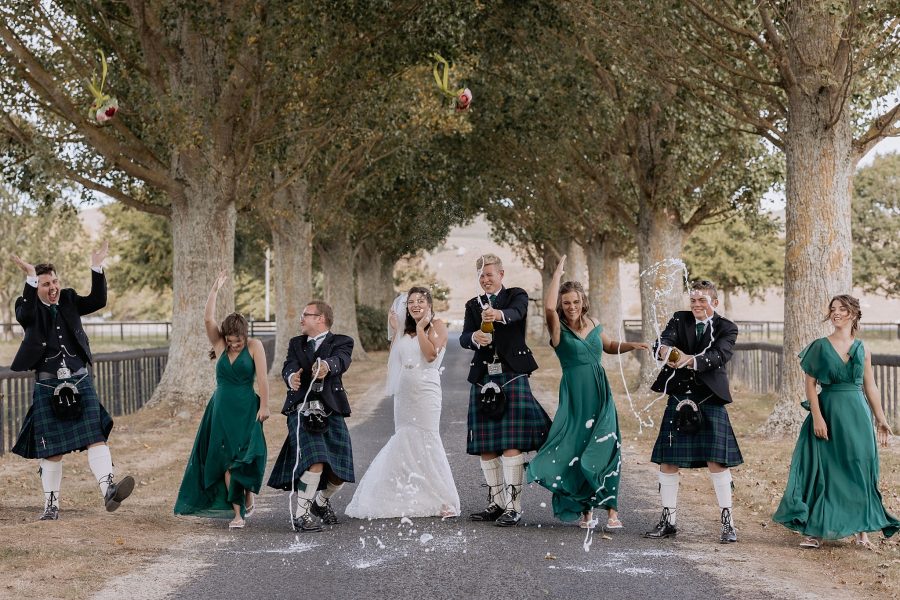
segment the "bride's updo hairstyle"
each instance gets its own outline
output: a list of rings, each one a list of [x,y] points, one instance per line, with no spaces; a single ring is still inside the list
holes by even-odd
[[[433,301],[431,293],[427,288],[420,286],[413,286],[408,292],[407,301],[415,294],[420,294],[424,296],[432,314],[432,318],[434,317],[433,308]],[[404,326],[404,334],[411,335],[416,333],[416,322],[406,307],[406,316]],[[426,331],[432,326],[430,322],[425,329]]]

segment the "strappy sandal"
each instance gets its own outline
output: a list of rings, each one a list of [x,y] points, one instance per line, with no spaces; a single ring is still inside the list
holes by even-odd
[[[579,527],[583,529],[592,529],[597,525],[597,521],[593,519],[592,511],[581,513],[581,518],[579,522]]]
[[[245,507],[245,513],[244,518],[246,519],[250,517],[254,513],[255,509],[255,501],[254,503],[249,506],[250,507]]]
[[[238,519],[240,520],[232,520],[229,524],[229,529],[241,529],[245,527],[246,523],[247,522],[243,519]]]
[[[820,547],[820,541],[817,537],[805,537],[805,539],[799,543],[800,547],[804,548],[817,549]]]
[[[623,529],[624,525],[618,517],[611,517],[607,519],[606,530],[612,530]]]
[[[855,534],[855,539],[854,541],[856,546],[862,547],[869,550],[874,550],[875,546],[872,543],[867,537],[863,538],[860,534]]]

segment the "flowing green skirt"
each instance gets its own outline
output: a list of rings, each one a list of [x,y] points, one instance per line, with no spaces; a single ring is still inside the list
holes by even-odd
[[[828,428],[828,440],[819,439],[814,434],[811,414],[807,417],[801,429],[793,455],[786,489],[773,520],[802,534],[828,539],[839,539],[860,532],[882,531],[887,538],[900,529],[900,520],[886,512],[878,486],[879,462],[870,409],[857,385],[830,385],[820,395],[820,406]]]
[[[233,517],[233,504],[240,505],[242,517],[245,512],[245,495],[247,491],[258,493],[262,484],[266,464],[267,450],[262,425],[257,419],[259,401],[252,388],[220,385],[207,406],[199,427],[174,509],[175,514],[227,518]],[[231,485],[226,489],[225,480],[226,469],[231,475]]]

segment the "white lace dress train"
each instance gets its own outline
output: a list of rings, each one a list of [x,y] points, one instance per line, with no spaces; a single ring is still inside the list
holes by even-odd
[[[395,432],[371,463],[358,485],[351,501],[345,511],[348,516],[363,519],[459,515],[460,501],[439,431],[442,397],[440,382],[440,364],[443,358],[443,349],[433,363],[427,363],[421,352],[417,338],[403,335],[397,341],[401,365],[397,391],[394,397],[394,416]]]

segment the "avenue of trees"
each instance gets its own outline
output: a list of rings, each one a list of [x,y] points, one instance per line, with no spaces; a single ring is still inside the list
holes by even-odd
[[[769,426],[773,433],[797,428],[802,387],[796,353],[823,330],[818,310],[829,296],[859,287],[897,295],[897,157],[879,159],[854,177],[858,161],[879,139],[900,134],[900,1],[861,2],[608,0],[463,2],[294,1],[209,3],[192,0],[103,2],[0,0],[0,159],[4,167],[0,211],[61,210],[60,198],[105,194],[121,251],[143,260],[110,275],[131,288],[171,289],[173,332],[169,364],[155,398],[175,403],[206,398],[213,370],[198,359],[205,344],[201,314],[209,286],[219,269],[232,273],[243,291],[259,284],[259,266],[245,257],[271,247],[278,328],[276,356],[281,355],[315,286],[336,309],[337,328],[357,337],[357,301],[383,309],[394,295],[393,268],[398,259],[438,245],[452,226],[484,213],[496,239],[509,244],[548,280],[560,256],[575,244],[585,250],[591,301],[605,326],[615,331],[621,319],[620,259],[636,260],[642,272],[640,291],[645,339],[681,301],[679,293],[660,294],[666,274],[652,267],[685,259],[693,274],[720,281],[725,295],[783,285],[785,298],[785,378]],[[451,87],[471,87],[475,100],[469,112],[457,113],[434,86],[428,54],[437,51],[453,62]],[[110,65],[104,90],[118,99],[120,112],[104,127],[89,118],[86,82],[100,70],[99,49]],[[760,215],[760,201],[773,186],[783,186],[787,198],[782,246],[777,224]],[[219,308],[233,310],[233,288]]]

